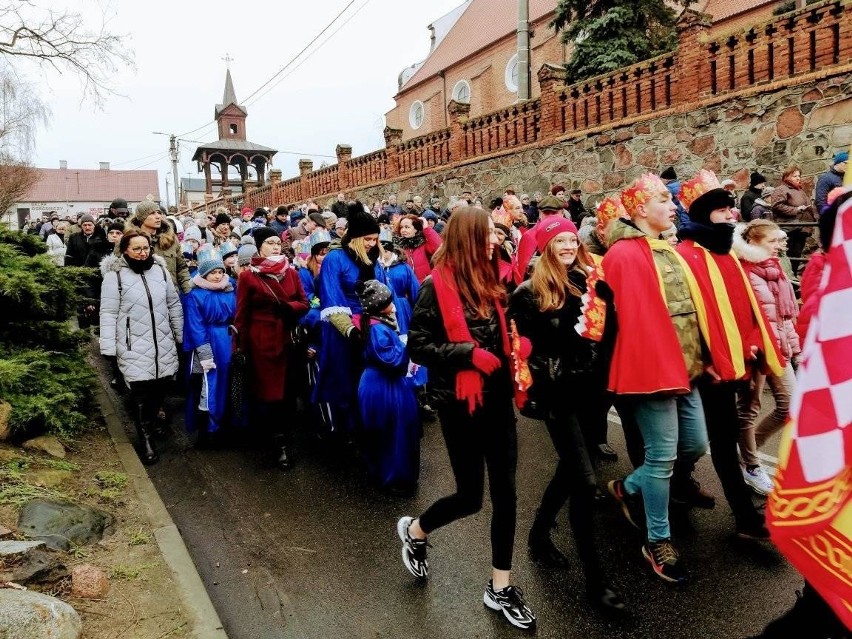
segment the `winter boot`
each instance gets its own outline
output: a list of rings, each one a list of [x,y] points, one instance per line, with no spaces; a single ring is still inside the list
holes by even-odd
[[[528,537],[528,543],[530,554],[533,559],[547,566],[555,568],[564,568],[568,566],[569,562],[562,552],[554,545],[551,536],[551,529],[557,525],[552,520],[546,521],[538,510]]]
[[[154,464],[160,459],[154,447],[149,425],[144,419],[144,407],[141,403],[136,406],[135,424],[139,441],[138,455],[143,464],[148,465]]]

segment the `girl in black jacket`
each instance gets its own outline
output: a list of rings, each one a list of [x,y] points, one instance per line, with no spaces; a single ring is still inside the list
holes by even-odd
[[[482,509],[485,465],[488,469],[493,510],[491,526],[492,574],[482,600],[487,607],[502,613],[513,626],[528,630],[535,629],[536,618],[526,604],[520,590],[509,584],[516,522],[516,489],[517,433],[512,399],[513,395],[508,332],[502,305],[506,294],[498,281],[497,237],[489,214],[480,208],[456,209],[443,233],[443,243],[434,256],[435,268],[420,288],[409,330],[408,344],[412,359],[428,367],[432,389],[458,492],[438,500],[417,518],[401,517],[396,528],[403,543],[402,554],[405,567],[418,579],[428,578],[427,535],[450,522],[475,513]]]
[[[529,536],[529,545],[533,557],[551,565],[565,567],[568,561],[550,540],[550,532],[559,511],[570,495],[569,520],[585,574],[587,595],[592,603],[608,610],[624,610],[624,601],[604,580],[594,539],[593,505],[596,488],[596,478],[585,433],[593,427],[597,406],[606,401],[609,335],[605,333],[605,318],[609,315],[605,285],[601,281],[590,291],[588,281],[595,282],[592,259],[578,239],[576,226],[569,220],[556,216],[535,233],[540,256],[531,278],[516,289],[510,301],[509,315],[517,324],[518,332],[532,338],[533,350],[529,362],[536,397],[559,459],[557,469],[544,494]]]

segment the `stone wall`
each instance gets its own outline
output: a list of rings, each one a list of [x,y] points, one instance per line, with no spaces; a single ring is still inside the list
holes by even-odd
[[[827,168],[834,153],[848,148],[852,142],[852,74],[846,74],[705,106],[688,113],[674,114],[563,141],[553,145],[454,167],[448,171],[442,171],[355,191],[353,195],[368,203],[398,192],[401,201],[410,195],[439,196],[443,202],[464,190],[470,190],[481,196],[486,203],[509,187],[520,193],[546,192],[553,183],[582,189],[587,206],[593,206],[607,195],[615,193],[645,171],[659,172],[673,165],[679,177],[688,178],[701,168],[713,170],[721,179],[732,177],[740,190],[747,188],[750,173],[755,170],[766,176],[770,184],[777,184],[784,168],[792,162],[801,166],[805,190],[811,192],[817,176]]]

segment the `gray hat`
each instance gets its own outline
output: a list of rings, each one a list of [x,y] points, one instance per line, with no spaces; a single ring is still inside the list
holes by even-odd
[[[257,247],[253,244],[244,244],[240,246],[237,254],[238,256],[237,262],[239,266],[246,266],[250,265],[252,257],[258,254]]]
[[[365,281],[362,285],[356,285],[356,291],[364,312],[371,315],[379,315],[393,300],[393,295],[390,289],[384,284],[377,280],[374,279]]]
[[[82,225],[84,223],[89,222],[94,223],[95,221],[92,215],[86,214],[84,214],[79,218],[78,223]]]
[[[159,211],[159,204],[149,200],[144,200],[137,205],[134,215],[134,221],[136,221],[140,224],[151,214]]]
[[[185,229],[183,237],[184,241],[194,240],[200,243],[202,238],[201,231],[198,226],[193,225],[186,229]]]

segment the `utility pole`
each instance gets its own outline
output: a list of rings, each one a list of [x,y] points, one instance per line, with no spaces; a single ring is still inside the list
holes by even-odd
[[[175,199],[176,206],[179,200],[178,193],[179,184],[178,181],[178,160],[179,154],[178,141],[175,134],[169,134],[161,132],[153,132],[154,134],[163,135],[168,135],[170,140],[169,153],[172,166],[172,174]]]
[[[518,18],[517,39],[518,55],[517,53],[518,81],[518,89],[517,93],[519,102],[529,100],[531,96],[530,87],[530,44],[529,21],[529,0],[518,0]]]

